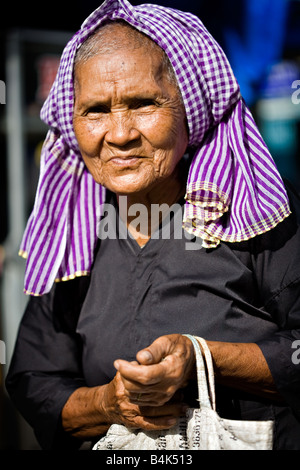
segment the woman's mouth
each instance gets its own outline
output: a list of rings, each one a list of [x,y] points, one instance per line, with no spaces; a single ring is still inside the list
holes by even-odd
[[[110,159],[109,162],[110,163],[119,167],[129,167],[134,166],[138,163],[139,163],[142,157],[131,156],[125,157],[119,157],[117,156]]]

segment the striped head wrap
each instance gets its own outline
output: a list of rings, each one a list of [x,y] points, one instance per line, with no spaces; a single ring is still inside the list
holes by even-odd
[[[97,225],[105,199],[105,188],[95,182],[87,170],[80,154],[73,128],[73,65],[77,49],[104,21],[122,19],[154,40],[167,54],[174,69],[185,106],[189,132],[189,145],[195,149],[188,176],[183,227],[189,232],[202,238],[204,248],[215,248],[221,241],[237,242],[249,239],[270,230],[289,215],[290,211],[286,192],[273,160],[258,130],[251,114],[241,97],[239,87],[224,53],[197,17],[192,14],[152,4],[133,6],[126,0],[107,0],[89,16],[67,45],[62,55],[56,79],[41,112],[41,119],[50,126],[42,151],[40,174],[34,207],[25,231],[19,253],[27,258],[25,277],[25,293],[39,295],[49,292],[55,280],[65,280],[89,273],[93,262],[94,251],[97,240]]]

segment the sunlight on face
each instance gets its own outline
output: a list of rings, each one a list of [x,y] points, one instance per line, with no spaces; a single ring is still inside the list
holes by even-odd
[[[94,56],[76,67],[75,82],[74,129],[85,164],[95,180],[117,194],[128,194],[148,190],[164,183],[165,179],[171,177],[187,146],[188,140],[184,107],[177,86],[171,83],[162,64],[162,51],[153,49],[150,54],[145,47],[131,47],[127,44],[124,48]]]

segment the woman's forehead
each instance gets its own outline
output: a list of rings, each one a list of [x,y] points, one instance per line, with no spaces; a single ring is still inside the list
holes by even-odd
[[[126,96],[127,99],[142,95],[150,97],[176,97],[180,96],[178,87],[169,80],[168,75],[163,63],[161,54],[157,51],[153,51],[149,54],[146,47],[130,49],[124,47],[115,51],[110,54],[98,54],[84,62],[77,65],[75,76],[75,98],[78,105],[78,100],[84,102],[111,96],[115,93],[119,96]]]
[[[160,52],[154,51],[148,52],[147,48],[143,47],[131,49],[125,46],[109,53],[97,53],[82,63],[78,63],[75,72],[75,76],[82,77],[86,76],[90,72],[92,75],[96,73],[98,77],[104,76],[106,74],[111,74],[113,79],[115,73],[117,77],[120,73],[129,71],[138,74],[141,72],[148,72],[149,75],[153,75],[156,77],[160,77],[164,74],[162,55]],[[85,77],[90,78],[94,77]]]
[[[178,85],[173,69],[165,52],[151,39],[139,31],[123,22],[112,22],[102,27],[91,37],[84,43],[77,53],[74,66],[75,88],[75,94],[78,89],[89,82],[93,81],[94,83],[109,80],[109,74],[112,81],[115,75],[116,79],[123,77],[127,79],[130,77],[127,75],[131,73],[137,76],[142,80],[151,80],[158,84],[167,81],[179,92]]]
[[[83,62],[87,60],[91,57],[97,54],[108,54],[120,50],[129,49],[129,50],[141,48],[142,47],[147,48],[148,52],[156,51],[161,54],[163,54],[163,50],[149,37],[142,33],[125,22],[116,21],[107,23],[95,31],[80,47],[77,52],[75,60],[75,64]]]

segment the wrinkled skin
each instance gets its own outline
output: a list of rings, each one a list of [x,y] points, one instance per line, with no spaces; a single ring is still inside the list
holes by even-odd
[[[110,55],[102,54],[92,58],[76,69],[76,96],[74,110],[74,129],[84,161],[95,180],[117,194],[134,195],[139,202],[144,194],[150,199],[159,194],[162,199],[166,198],[165,183],[171,187],[174,183],[174,172],[186,149],[188,142],[185,113],[177,87],[170,83],[163,72],[160,53],[148,54],[146,48],[120,50]]]
[[[169,427],[177,420],[173,418],[179,416],[185,412],[185,404],[181,402],[182,396],[180,390],[186,386],[194,368],[194,355],[192,346],[190,341],[181,335],[168,335],[159,338],[145,350],[140,351],[137,355],[138,362],[130,362],[119,360],[115,362],[118,372],[111,384],[114,389],[113,397],[113,404],[110,408],[113,412],[114,417],[113,422],[119,422],[129,427],[139,427],[149,429],[159,429]]]

